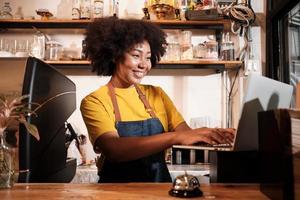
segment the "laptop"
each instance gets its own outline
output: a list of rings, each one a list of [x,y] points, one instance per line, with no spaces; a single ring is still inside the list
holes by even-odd
[[[205,150],[224,151],[245,151],[258,150],[258,126],[257,113],[263,111],[276,109],[281,108],[289,108],[291,101],[293,92],[293,88],[292,86],[254,73],[250,73],[247,79],[246,86],[241,113],[240,112],[240,117],[233,144],[221,144],[213,145],[207,144],[179,145],[173,145],[172,148],[191,149]]]

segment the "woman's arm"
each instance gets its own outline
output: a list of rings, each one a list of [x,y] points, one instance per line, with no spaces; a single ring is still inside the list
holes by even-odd
[[[209,128],[205,127],[194,129],[190,128],[186,122],[182,122],[175,128],[175,132],[188,131],[192,133],[196,133],[202,134],[203,138],[203,141],[201,142],[205,142],[210,144],[223,143],[232,143],[235,133],[235,129],[231,128],[225,128],[227,129],[221,128]],[[186,140],[180,141],[184,144],[190,144],[189,139],[190,137],[194,137],[190,135],[184,139]],[[192,144],[194,143],[193,141]]]
[[[169,132],[152,136],[138,137],[119,137],[118,132],[108,132],[98,137],[95,143],[95,148],[103,152],[107,159],[114,161],[125,161],[138,159],[147,156],[164,150],[176,144],[189,145],[199,142],[205,142],[211,144],[230,142],[233,140],[234,133],[234,129],[218,129],[206,128],[190,129],[186,123],[182,123],[177,126],[174,132]]]

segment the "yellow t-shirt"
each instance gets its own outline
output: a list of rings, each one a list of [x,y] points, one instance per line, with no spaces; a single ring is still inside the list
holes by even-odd
[[[89,134],[90,140],[93,145],[97,138],[102,134],[107,132],[116,131],[114,110],[107,86],[103,86],[98,89],[87,96],[82,100],[80,109]],[[173,103],[164,91],[159,87],[148,85],[138,85],[148,101],[150,105],[162,124],[165,132],[173,131],[180,123],[184,122],[182,115],[177,110]],[[136,90],[135,87],[125,89],[121,88],[115,88],[116,97],[119,108],[120,109],[121,121],[132,121],[143,120],[151,118],[150,114],[146,110],[143,103],[140,99]]]

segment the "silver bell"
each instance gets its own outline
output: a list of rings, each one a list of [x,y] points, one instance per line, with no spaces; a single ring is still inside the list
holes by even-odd
[[[176,177],[173,183],[173,186],[169,193],[171,196],[182,197],[198,197],[203,195],[202,191],[200,189],[200,184],[198,180],[195,176],[189,175],[185,172],[185,174]]]

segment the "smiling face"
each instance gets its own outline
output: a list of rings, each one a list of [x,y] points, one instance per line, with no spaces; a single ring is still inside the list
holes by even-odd
[[[150,71],[151,67],[151,51],[149,43],[146,41],[143,42],[135,45],[134,44],[133,48],[124,54],[124,60],[117,64],[116,70],[112,77],[111,83],[115,86],[113,87],[121,88],[125,88],[130,87],[134,84],[140,83],[143,77]]]

